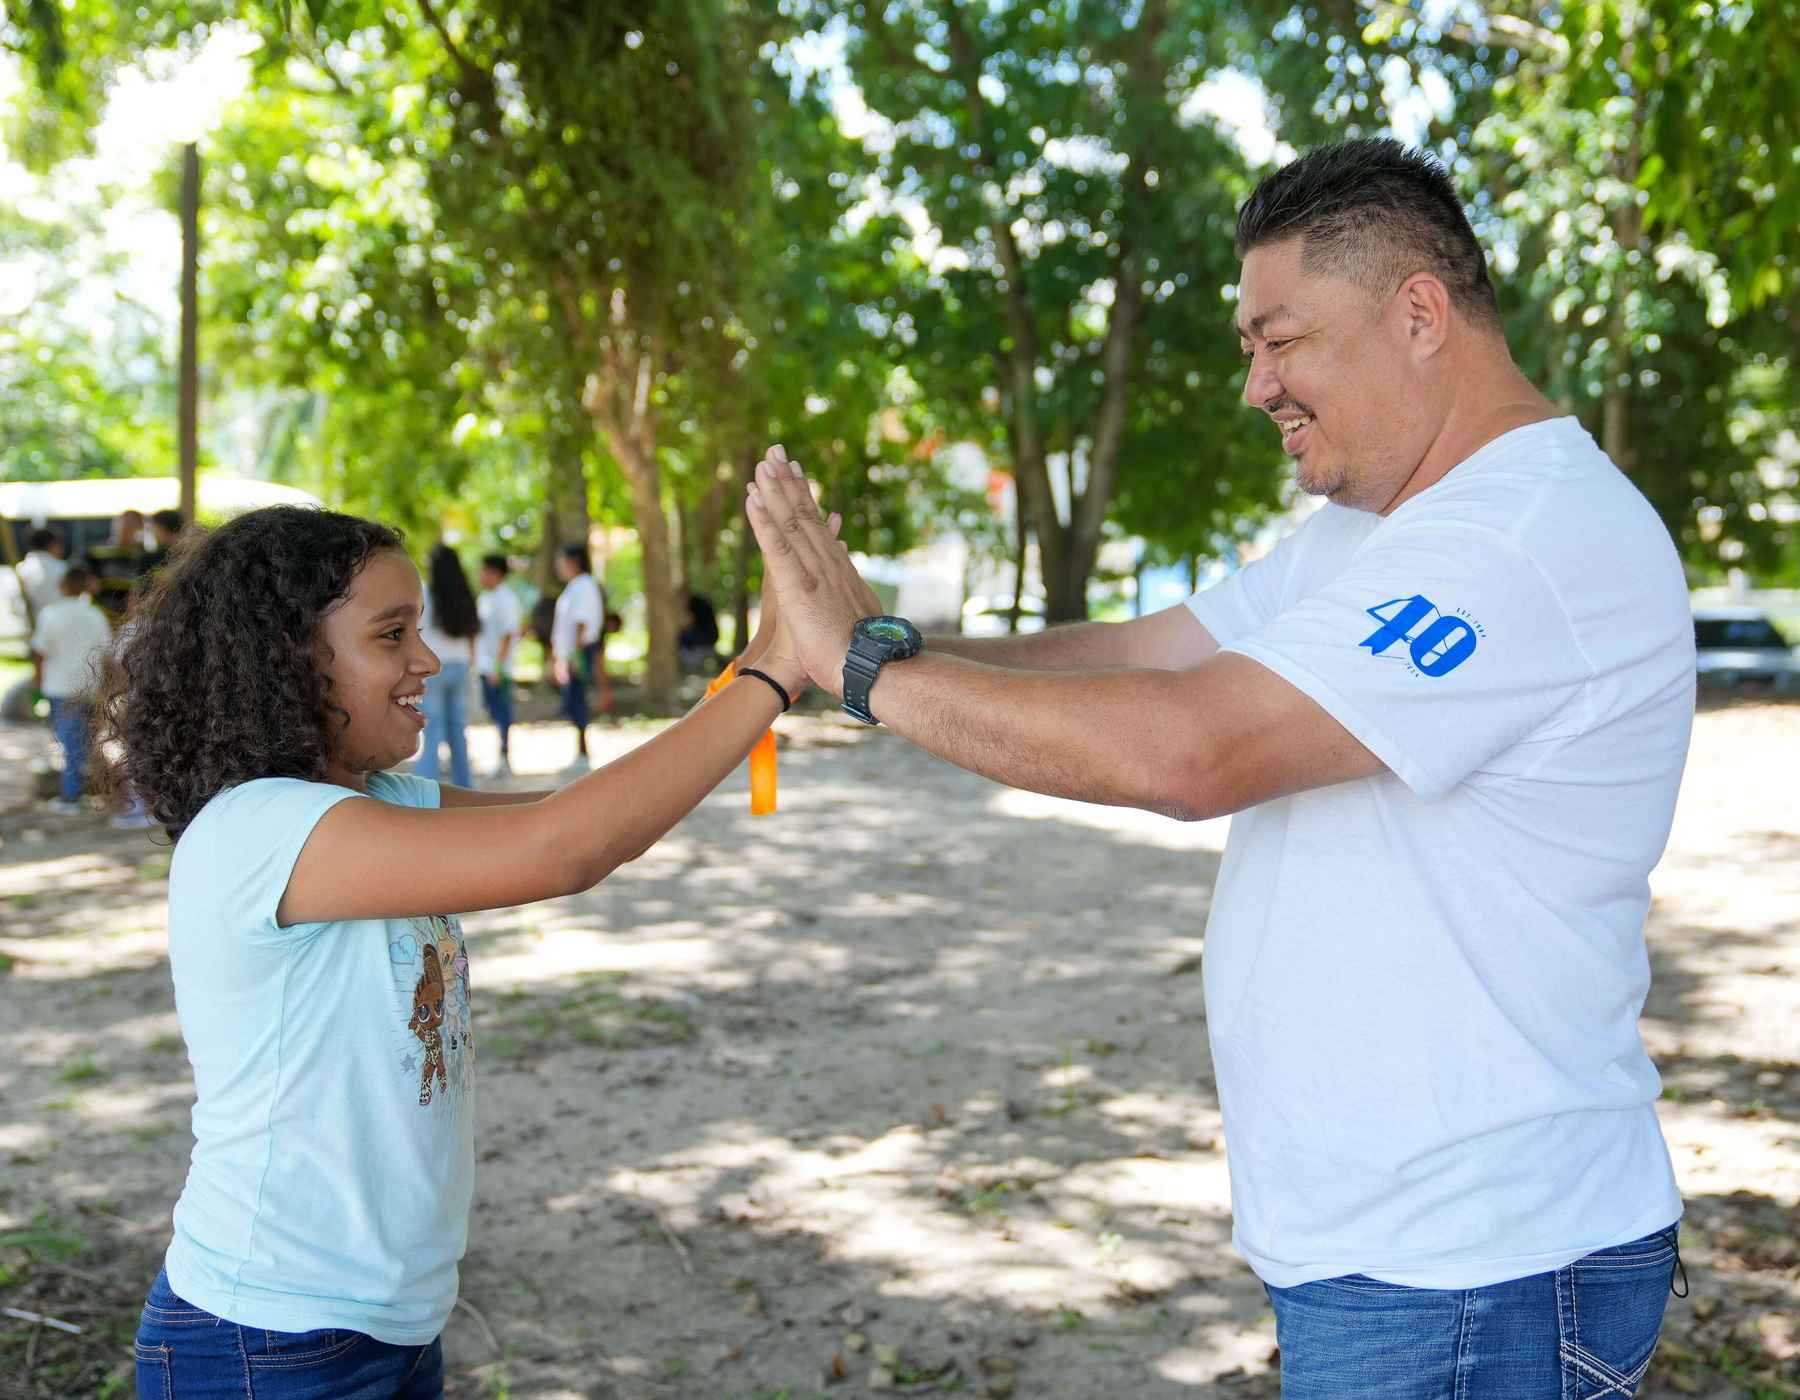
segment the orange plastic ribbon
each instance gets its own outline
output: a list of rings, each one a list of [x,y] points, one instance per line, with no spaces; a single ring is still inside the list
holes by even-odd
[[[749,753],[751,801],[750,810],[753,816],[772,814],[777,808],[777,758],[775,737],[772,728],[764,731]],[[708,686],[705,697],[710,698],[733,680],[737,674],[736,663],[733,659]]]

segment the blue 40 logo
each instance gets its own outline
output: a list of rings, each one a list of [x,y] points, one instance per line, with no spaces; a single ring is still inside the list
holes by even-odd
[[[1443,614],[1423,594],[1391,600],[1365,610],[1384,624],[1359,644],[1379,657],[1397,642],[1407,641],[1414,667],[1423,675],[1439,678],[1463,663],[1477,648],[1478,628],[1464,617]]]

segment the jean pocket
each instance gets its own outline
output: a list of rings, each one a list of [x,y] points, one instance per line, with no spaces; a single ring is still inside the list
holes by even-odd
[[[340,1329],[321,1329],[296,1333],[244,1328],[245,1358],[251,1369],[302,1369],[328,1364],[346,1355],[366,1339],[362,1333]]]
[[[174,1400],[170,1349],[163,1345],[147,1345],[140,1341],[134,1344],[136,1391],[138,1400]]]
[[[1585,1257],[1557,1272],[1559,1347],[1566,1396],[1576,1400],[1630,1400],[1647,1370],[1659,1338],[1675,1255],[1672,1235],[1666,1233]]]

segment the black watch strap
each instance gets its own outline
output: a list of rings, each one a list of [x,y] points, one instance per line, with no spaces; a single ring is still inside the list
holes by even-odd
[[[881,668],[881,661],[859,654],[854,645],[846,656],[843,671],[843,709],[864,724],[873,726],[880,723],[869,708],[869,694]]]

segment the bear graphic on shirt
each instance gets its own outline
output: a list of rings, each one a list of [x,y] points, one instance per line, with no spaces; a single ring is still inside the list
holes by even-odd
[[[472,1036],[467,955],[456,920],[441,916],[409,920],[413,931],[390,945],[390,958],[407,979],[397,985],[411,1050],[400,1059],[402,1069],[410,1075],[417,1067],[419,1075],[418,1103],[425,1108],[444,1095],[469,1089],[472,1078]]]

